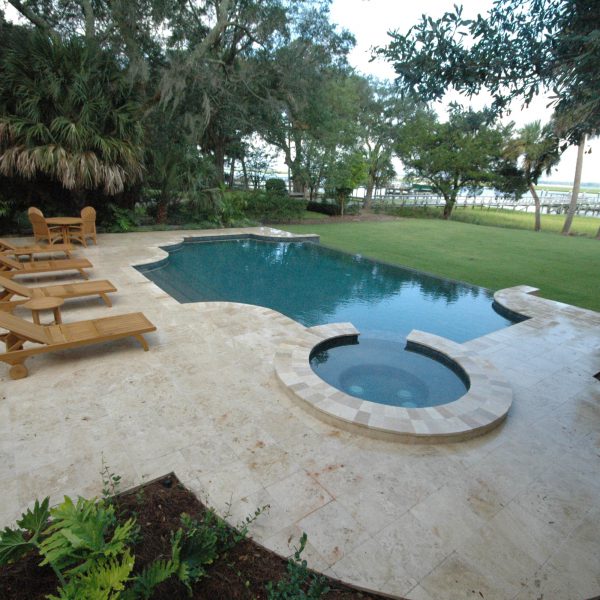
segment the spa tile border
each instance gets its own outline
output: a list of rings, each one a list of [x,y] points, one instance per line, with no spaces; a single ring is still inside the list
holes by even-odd
[[[360,333],[348,322],[315,327],[305,330],[311,335],[300,344],[290,341],[280,344],[274,360],[275,371],[279,380],[291,396],[324,421],[351,431],[382,439],[413,443],[430,443],[466,440],[482,434],[497,426],[505,419],[513,399],[512,388],[498,370],[475,352],[447,339],[414,329],[407,338],[409,344],[439,355],[454,363],[464,372],[469,384],[468,392],[456,401],[441,405],[423,408],[403,408],[375,403],[351,396],[329,385],[312,371],[309,362],[313,349],[324,341],[356,336]]]

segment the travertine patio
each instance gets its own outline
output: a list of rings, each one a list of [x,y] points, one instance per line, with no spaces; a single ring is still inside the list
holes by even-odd
[[[102,458],[128,487],[171,471],[202,498],[224,513],[229,505],[234,523],[263,505],[271,505],[251,529],[254,537],[269,548],[288,555],[304,530],[309,535],[306,557],[313,568],[362,587],[417,600],[470,598],[582,600],[600,594],[600,382],[592,376],[600,370],[600,314],[535,298],[526,287],[499,293],[498,302],[535,318],[465,344],[500,370],[515,392],[506,422],[489,433],[469,441],[430,445],[380,441],[324,423],[291,397],[275,375],[274,358],[278,347],[312,335],[296,322],[264,308],[224,303],[179,304],[130,266],[165,256],[158,247],[204,231],[101,235],[98,246],[77,252],[94,262],[93,278],[109,278],[119,289],[109,310],[97,300],[69,301],[62,310],[65,322],[141,309],[159,329],[148,337],[151,349],[145,354],[133,340],[36,357],[28,361],[29,378],[10,381],[7,366],[0,363],[0,526],[12,524],[23,508],[44,495],[99,495]],[[53,277],[40,277],[38,283],[53,283]]]

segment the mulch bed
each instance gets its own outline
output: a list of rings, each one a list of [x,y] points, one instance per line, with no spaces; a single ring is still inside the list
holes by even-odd
[[[124,518],[134,515],[140,528],[141,541],[134,546],[136,571],[159,556],[170,557],[170,533],[180,527],[180,515],[184,512],[199,520],[206,511],[206,507],[171,474],[139,488],[119,495],[116,502],[118,514],[122,514]],[[194,585],[192,598],[210,600],[262,600],[266,598],[265,586],[270,581],[277,581],[286,575],[286,560],[248,539],[244,539],[209,567],[207,576]],[[0,597],[4,600],[41,600],[51,593],[56,593],[57,581],[51,569],[38,567],[40,556],[33,554],[14,564],[0,568]],[[330,591],[323,597],[328,600],[383,600],[384,596],[362,592],[333,580],[329,580]],[[158,600],[174,600],[190,598],[185,588],[175,580],[160,584],[152,598]]]

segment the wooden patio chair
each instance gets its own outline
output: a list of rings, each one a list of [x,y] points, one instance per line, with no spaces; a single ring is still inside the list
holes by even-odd
[[[92,263],[86,259],[39,260],[26,262],[13,259],[5,255],[0,254],[0,272],[4,277],[9,278],[19,275],[35,275],[40,273],[44,273],[73,270],[77,270],[87,280],[88,274],[84,272],[84,269],[93,267]]]
[[[33,260],[34,255],[41,254],[63,253],[70,258],[73,247],[69,244],[54,244],[51,246],[40,246],[36,245],[26,246],[19,246],[11,243],[3,239],[0,239],[0,254],[19,257],[22,256],[27,256],[31,260]]]
[[[59,241],[63,241],[62,227],[51,227],[47,224],[43,215],[39,209],[32,207],[28,211],[28,216],[33,230],[33,234],[35,242],[41,241],[45,241],[52,245]]]
[[[0,291],[0,304],[9,304],[11,309],[18,305],[35,298],[50,297],[54,297],[66,299],[71,299],[98,295],[109,308],[113,305],[107,294],[116,292],[117,290],[113,284],[107,280],[96,280],[77,283],[73,283],[38,287],[28,287],[0,275],[0,287],[5,289]],[[24,298],[24,300],[13,300],[14,296]]]
[[[94,208],[90,206],[86,206],[81,211],[82,225],[69,226],[69,240],[79,241],[87,248],[87,238],[91,238],[97,246],[96,229],[96,212]]]
[[[25,360],[31,356],[130,337],[135,338],[142,346],[144,350],[148,350],[148,344],[142,335],[156,330],[155,326],[141,313],[132,313],[65,324],[43,326],[35,324],[8,313],[0,311],[0,327],[8,332],[0,336],[6,347],[5,353],[0,353],[0,360],[10,365],[9,375],[13,379],[20,379],[28,376],[28,370],[25,365]],[[37,345],[25,347],[29,342]]]

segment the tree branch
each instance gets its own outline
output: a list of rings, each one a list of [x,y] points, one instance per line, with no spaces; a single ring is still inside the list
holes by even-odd
[[[85,24],[85,32],[86,38],[91,39],[95,38],[95,17],[92,5],[90,0],[81,0],[81,6],[84,14]]]
[[[19,0],[8,0],[9,3],[20,13],[33,24],[55,38],[59,37],[57,33],[45,19],[33,11]]]

